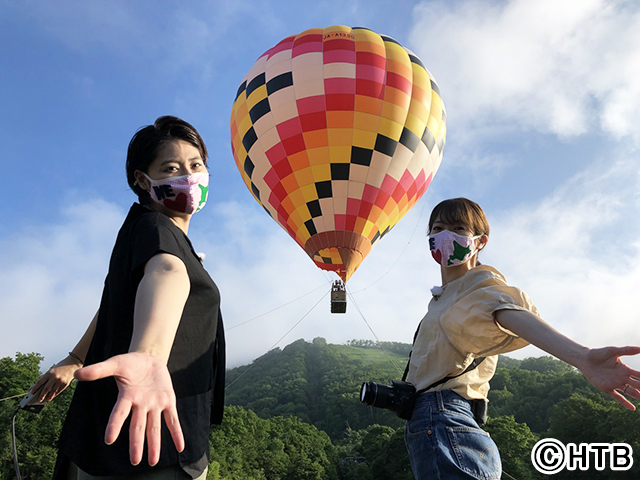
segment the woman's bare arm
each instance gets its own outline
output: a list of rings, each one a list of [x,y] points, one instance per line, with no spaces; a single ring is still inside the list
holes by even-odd
[[[619,360],[621,356],[640,354],[640,347],[636,346],[616,347],[608,347],[592,349],[579,344],[556,330],[539,317],[529,312],[520,310],[500,310],[495,313],[496,321],[503,327],[557,358],[577,367],[587,379],[592,384],[601,391],[612,396],[627,409],[635,410],[635,406],[625,398],[624,394],[636,399],[640,399],[640,371],[632,369]]]
[[[95,332],[98,315],[97,311],[86,331],[67,357],[59,362],[43,375],[40,378],[33,386],[30,391],[39,396],[39,401],[50,401],[65,390],[73,380],[75,371],[82,367]]]
[[[117,382],[119,395],[108,423],[105,435],[105,443],[110,444],[116,440],[126,419],[131,415],[130,431],[130,459],[133,465],[139,464],[142,458],[146,434],[149,464],[154,465],[159,461],[161,416],[163,415],[178,451],[184,450],[184,439],[178,418],[175,395],[167,366],[167,362],[190,288],[189,278],[184,263],[173,255],[162,253],[151,258],[145,266],[144,275],[137,290],[134,314],[134,327],[129,353],[113,357],[103,362],[78,370],[75,375],[78,380],[87,381],[113,376]]]

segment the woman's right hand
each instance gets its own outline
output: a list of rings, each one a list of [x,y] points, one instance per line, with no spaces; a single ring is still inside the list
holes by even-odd
[[[113,356],[105,361],[88,366],[76,372],[76,378],[80,381],[93,381],[108,377],[114,377],[119,391],[118,398],[112,411],[105,434],[105,443],[111,445],[118,437],[127,418],[131,417],[129,428],[130,460],[133,465],[138,465],[142,460],[146,438],[149,465],[153,466],[157,464],[160,458],[162,417],[168,429],[178,452],[182,452],[186,446],[177,411],[175,394],[170,374],[164,359],[153,355],[135,352]]]
[[[68,356],[58,363],[47,372],[41,376],[39,380],[31,387],[30,392],[38,397],[38,402],[48,402],[52,400],[58,395],[64,391],[74,379],[75,371],[82,367],[82,363],[70,356]]]

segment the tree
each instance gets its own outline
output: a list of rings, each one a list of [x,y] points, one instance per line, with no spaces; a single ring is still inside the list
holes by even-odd
[[[606,399],[599,395],[581,395],[575,393],[568,398],[559,403],[552,411],[550,421],[550,427],[545,437],[558,439],[565,444],[573,443],[577,445],[584,443],[625,443],[631,446],[634,452],[640,451],[640,418],[636,412],[632,412],[625,409],[615,401]],[[558,479],[596,479],[640,478],[640,465],[636,460],[630,470],[622,472],[609,470],[608,457],[604,472],[598,472],[593,466],[593,455],[590,459],[590,468],[586,471],[575,470],[571,471],[565,470],[557,474]]]
[[[337,459],[335,448],[326,434],[294,417],[276,417],[267,420],[259,418],[256,414],[241,407],[226,407],[222,425],[211,428],[211,455],[209,480],[247,480],[251,479],[288,480],[327,480],[337,479],[336,463]]]
[[[336,469],[337,457],[334,446],[326,433],[319,430],[312,425],[303,422],[295,417],[276,417],[271,420],[270,430],[272,437],[281,441],[288,458],[287,468],[281,479],[286,480],[328,480],[337,479],[337,473]]]
[[[362,445],[363,437],[367,434],[367,430],[353,430],[348,428],[343,439],[338,444],[336,448],[339,460],[338,467],[339,478],[342,480],[372,480],[370,467],[363,452]]]
[[[270,450],[270,462],[277,466],[280,462],[285,463],[284,455],[278,455],[280,448],[270,448],[267,421],[261,419],[254,413],[239,407],[226,407],[222,425],[212,427],[210,434],[210,464],[208,476],[208,480],[229,480],[233,479],[244,480],[256,479],[261,480],[267,478],[264,473],[264,465],[260,465],[261,455],[266,450]]]
[[[381,425],[373,425],[364,430],[349,432],[347,439],[342,442],[338,449],[341,460],[339,465],[340,477],[343,480],[413,480],[408,453],[404,440],[404,428],[394,429],[390,427]]]
[[[492,417],[487,422],[486,429],[491,435],[498,447],[500,454],[504,471],[511,476],[520,480],[532,480],[536,478],[536,472],[531,463],[530,458],[531,451],[538,438],[534,435],[526,424],[517,423],[512,415],[508,416]]]
[[[588,395],[596,391],[583,376],[572,368],[566,369],[564,362],[548,358],[539,362],[527,359],[521,361],[525,365],[529,364],[532,370],[527,370],[518,367],[512,368],[498,368],[491,382],[491,389],[489,393],[489,414],[494,417],[512,414],[518,423],[526,423],[533,432],[539,434],[546,431],[549,427],[549,418],[552,410],[555,405],[575,392]]]
[[[51,478],[57,453],[57,440],[72,397],[73,385],[48,405],[38,414],[22,411],[17,412],[16,421],[16,439],[19,464],[23,478],[38,479]],[[34,353],[25,354],[17,353],[15,358],[7,357],[0,359],[0,398],[25,394],[31,386],[40,376],[39,366],[43,358],[40,354]],[[20,397],[13,401],[0,402],[0,422],[7,427],[0,431],[0,478],[14,478],[12,443],[9,427],[10,419],[17,407]]]
[[[320,338],[315,338],[312,344],[299,339],[281,350],[273,350],[253,362],[252,366],[233,369],[228,372],[227,404],[242,406],[255,412],[262,418],[294,415],[324,431],[335,441],[344,437],[345,431],[349,426],[353,429],[363,429],[372,424],[385,424],[397,429],[404,423],[391,412],[365,406],[357,401],[362,381],[372,381],[388,384],[390,379],[397,378],[401,375],[391,363],[388,356],[378,349],[347,346],[330,345]],[[396,354],[396,358],[406,359]]]
[[[331,345],[318,337],[311,343],[300,340],[284,348],[272,350],[252,365],[229,370],[230,383],[239,378],[227,392],[227,403],[246,402],[245,406],[226,406],[223,424],[211,429],[211,460],[208,476],[210,480],[284,480],[297,479],[384,480],[408,480],[412,478],[403,435],[403,422],[389,411],[364,405],[358,401],[358,391],[363,380],[386,384],[398,375],[388,356],[377,348],[374,342],[363,341],[361,345]],[[628,443],[636,453],[640,450],[640,417],[591,388],[581,374],[552,358],[516,360],[501,356],[496,376],[491,383],[488,430],[500,448],[505,472],[520,480],[540,477],[533,469],[530,459],[531,449],[538,436],[556,438],[565,443]],[[73,385],[37,415],[20,411],[17,418],[18,455],[23,476],[31,480],[50,479],[57,451],[55,445],[72,395]],[[17,354],[0,360],[0,398],[24,394],[39,376],[40,354]],[[9,427],[0,431],[0,480],[14,478]],[[557,474],[558,478],[592,479],[609,478],[615,472],[590,470],[586,472],[574,471]],[[20,398],[0,403],[0,419],[6,426]],[[614,478],[640,478],[639,461],[631,471],[619,474]]]
[[[543,356],[541,357],[529,357],[522,360],[519,367],[524,370],[534,371],[545,374],[546,373],[557,373],[562,374],[576,371],[573,367],[565,362],[558,360],[551,356]]]

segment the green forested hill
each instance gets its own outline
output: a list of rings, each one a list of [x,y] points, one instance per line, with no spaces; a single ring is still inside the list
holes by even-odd
[[[411,346],[407,344],[387,343],[380,345],[370,341],[355,340],[346,345],[329,344],[321,337],[310,342],[298,340],[281,349],[274,349],[248,365],[229,370],[227,376],[226,403],[250,409],[263,418],[279,415],[294,415],[326,432],[334,441],[344,437],[345,431],[362,429],[374,424],[387,425],[396,428],[404,424],[392,412],[368,407],[358,401],[362,381],[373,381],[389,385],[391,379],[401,379]],[[550,357],[530,358],[522,361],[502,356],[499,361],[497,373],[491,383],[490,400],[490,416],[513,415],[517,422],[526,423],[533,432],[540,434],[547,430],[552,407],[575,393],[586,395],[597,393],[579,373],[569,365]]]
[[[374,381],[385,384],[402,376],[410,346],[405,344],[383,343],[384,349],[371,341],[352,341],[345,345],[330,345],[321,337],[309,342],[300,339],[281,349],[272,350],[249,365],[229,370],[224,424],[211,427],[211,457],[208,480],[408,480],[412,478],[403,437],[403,423],[392,412],[366,406],[359,402],[358,394],[362,381]],[[609,397],[595,391],[574,368],[549,357],[529,358],[523,361],[501,356],[496,374],[491,383],[488,430],[500,448],[506,479],[528,480],[541,478],[531,465],[531,449],[539,438],[555,438],[565,443],[626,443],[640,453],[640,414],[626,410]],[[24,478],[36,480],[50,478],[56,454],[55,443],[72,394],[72,387],[37,415],[24,412],[18,414],[16,429],[19,462]],[[18,354],[0,360],[0,420],[6,428],[0,430],[0,480],[14,478],[9,421],[21,394],[39,377],[42,358],[38,353]],[[614,478],[640,478],[640,463],[636,459],[633,469],[625,472],[586,470],[563,471],[553,478],[596,480]]]
[[[359,402],[359,391],[362,381],[374,381],[386,384],[402,375],[410,348],[408,344],[384,344],[384,350],[371,341],[353,341],[346,345],[330,345],[322,337],[309,342],[299,340],[282,349],[274,349],[251,364],[228,371],[227,404],[241,406],[254,412],[263,419],[279,415],[294,415],[326,432],[338,449],[340,479],[411,479],[402,435],[402,422],[392,412],[366,406]],[[597,391],[572,367],[551,357],[529,358],[521,360],[501,356],[496,374],[491,383],[488,430],[500,448],[505,472],[517,479],[539,478],[530,461],[531,449],[538,439],[548,437],[556,438],[566,443],[625,442],[640,453],[640,416],[625,410],[609,397]],[[588,479],[620,478],[609,469],[599,473],[592,469],[587,471],[567,471],[557,474],[555,478]],[[633,471],[624,472],[634,478],[640,470],[637,462]],[[367,459],[364,464],[353,464],[353,458]]]
[[[388,411],[368,407],[358,401],[360,387],[363,381],[374,381],[387,384],[393,379],[399,379],[402,375],[410,346],[402,344],[384,344],[385,350],[366,342],[353,342],[349,345],[331,345],[321,338],[315,338],[311,344],[301,339],[281,349],[274,349],[256,360],[250,365],[228,370],[226,400],[227,405],[238,405],[251,410],[263,418],[279,415],[294,415],[326,432],[334,440],[344,437],[347,430],[359,430],[373,424],[387,425],[396,428],[402,426],[402,421]]]

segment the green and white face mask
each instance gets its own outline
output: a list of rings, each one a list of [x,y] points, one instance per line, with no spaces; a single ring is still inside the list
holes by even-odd
[[[468,261],[477,249],[475,240],[481,237],[481,235],[475,236],[465,236],[457,234],[448,230],[444,230],[433,235],[429,235],[429,246],[432,256],[436,262],[445,267],[449,267],[459,265]]]
[[[148,175],[144,174],[151,186],[150,193],[152,200],[174,211],[182,213],[191,214],[195,213],[201,210],[206,203],[208,195],[209,172],[205,171],[177,177],[169,177],[164,179],[158,180],[151,179]]]

